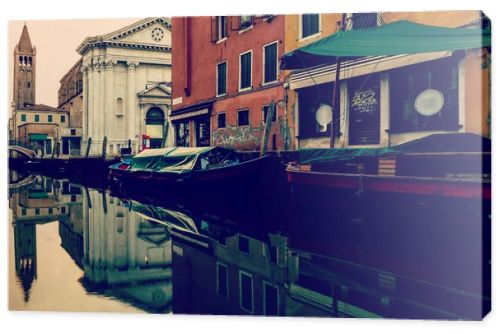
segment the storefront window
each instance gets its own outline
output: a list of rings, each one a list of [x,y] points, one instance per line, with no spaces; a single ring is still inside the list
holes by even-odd
[[[189,122],[187,121],[183,121],[185,122],[180,122],[175,125],[176,133],[176,144],[177,146],[188,147],[190,146],[189,141]]]
[[[299,138],[318,137],[325,137],[330,136],[331,122],[327,124],[318,123],[317,118],[318,111],[322,105],[331,106],[332,102],[334,85],[331,83],[326,83],[324,84],[316,85],[301,89],[298,90],[299,98]],[[339,114],[337,111],[334,116],[335,131],[338,136],[340,129]],[[339,102],[338,95],[337,96],[337,106]]]
[[[390,82],[390,132],[396,132],[443,130],[457,130],[459,126],[458,121],[458,70],[456,61],[451,57],[443,60],[428,62],[392,71],[389,76]]]

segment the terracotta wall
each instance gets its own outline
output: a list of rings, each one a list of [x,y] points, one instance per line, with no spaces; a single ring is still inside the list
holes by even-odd
[[[57,124],[50,124],[44,123],[36,124],[30,123],[32,124],[27,124],[19,127],[19,131],[18,136],[19,140],[24,141],[22,142],[28,143],[29,139],[29,134],[31,133],[42,134],[46,134],[50,137],[55,137],[55,132],[58,126]]]
[[[278,122],[273,124],[268,148],[272,148],[272,139],[274,134],[276,148],[280,149],[284,147],[284,128],[289,122],[285,120],[284,90],[283,85],[285,73],[280,71],[277,83],[263,86],[263,46],[269,43],[278,41],[278,58],[285,52],[285,16],[277,15],[268,21],[256,16],[252,29],[238,30],[239,16],[227,16],[228,39],[217,42],[213,41],[212,31],[215,27],[215,20],[209,17],[172,18],[173,55],[173,111],[208,100],[214,100],[211,121],[212,145],[230,146],[243,150],[259,149],[263,132],[262,115],[262,107],[273,101],[282,101],[278,110]],[[240,54],[252,49],[252,90],[243,92],[238,92]],[[216,64],[227,60],[227,95],[216,98]],[[241,109],[249,109],[250,126],[237,127],[237,111]],[[217,115],[221,112],[226,113],[226,128],[217,129]]]
[[[81,91],[79,94],[68,100],[63,104],[58,107],[62,109],[69,111],[69,120],[68,127],[75,128],[81,128],[83,123],[82,119],[83,115],[83,94]]]

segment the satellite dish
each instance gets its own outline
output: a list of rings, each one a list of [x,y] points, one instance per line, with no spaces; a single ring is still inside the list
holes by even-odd
[[[444,104],[444,95],[440,91],[433,89],[426,89],[419,94],[416,98],[414,103],[415,109],[418,113],[424,116],[431,116],[436,114],[443,108]]]
[[[322,103],[318,108],[316,112],[316,120],[320,125],[325,126],[331,123],[332,121],[332,110],[330,106],[326,104]]]

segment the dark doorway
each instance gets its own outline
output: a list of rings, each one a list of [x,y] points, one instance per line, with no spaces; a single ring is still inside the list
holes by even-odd
[[[352,79],[347,82],[349,101],[349,145],[374,145],[379,144],[380,140],[380,80],[378,75],[369,78],[361,77]]]
[[[150,137],[150,148],[158,148],[162,147],[163,140],[164,134],[164,126],[165,118],[164,113],[161,109],[157,107],[153,107],[147,111],[146,116],[146,135]]]

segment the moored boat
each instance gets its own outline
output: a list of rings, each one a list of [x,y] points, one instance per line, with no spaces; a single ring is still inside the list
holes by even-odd
[[[441,196],[446,197],[491,199],[491,142],[487,139],[476,135],[465,133],[461,134],[445,134],[433,135],[392,147],[352,149],[310,149],[300,151],[300,162],[287,167],[287,180],[298,193],[300,187],[314,187],[333,190],[339,192],[346,191],[351,194],[360,194],[364,192],[387,193],[395,193],[422,196]]]
[[[224,193],[230,196],[235,196],[239,194],[250,194],[262,184],[267,182],[265,178],[280,172],[280,164],[277,158],[269,155],[255,158],[249,158],[244,154],[229,149],[218,147],[197,147],[193,148],[179,147],[169,147],[171,148],[152,149],[146,150],[127,160],[122,161],[109,167],[111,181],[126,186],[156,191],[177,196],[183,193],[190,196],[209,195]],[[281,171],[284,179],[283,167]]]

